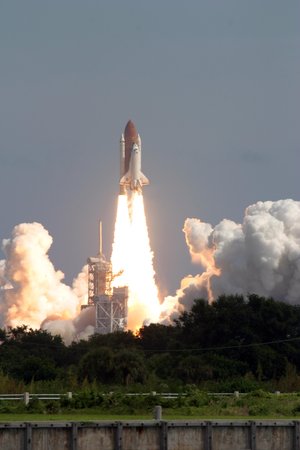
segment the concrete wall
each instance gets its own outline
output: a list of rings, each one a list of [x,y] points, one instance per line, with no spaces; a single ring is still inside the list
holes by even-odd
[[[42,422],[22,423],[18,422],[0,423],[0,449],[7,450],[159,450],[300,450],[300,421],[265,421],[253,422],[237,421],[233,422],[221,421],[206,422],[202,421],[148,421],[138,422],[134,421],[112,422]]]

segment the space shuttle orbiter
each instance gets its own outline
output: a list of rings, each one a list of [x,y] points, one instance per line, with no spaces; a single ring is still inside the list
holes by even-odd
[[[125,193],[126,189],[141,192],[143,186],[149,184],[149,179],[141,172],[141,140],[139,135],[136,130],[136,127],[130,119],[125,127],[124,134],[122,134],[120,142],[120,189],[121,193]]]

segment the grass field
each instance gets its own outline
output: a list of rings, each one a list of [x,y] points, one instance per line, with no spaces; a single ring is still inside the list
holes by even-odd
[[[149,414],[122,415],[98,414],[93,413],[89,414],[77,412],[79,413],[53,414],[0,414],[0,422],[12,422],[16,421],[25,422],[56,421],[72,422],[77,421],[81,422],[94,421],[120,421],[133,420],[138,421],[149,420],[153,420],[153,416]],[[232,420],[270,420],[300,420],[300,414],[298,417],[292,416],[291,417],[285,416],[274,415],[260,416],[236,416],[207,416],[197,415],[167,414],[162,417],[163,420],[223,420],[227,421]]]
[[[89,413],[82,413],[84,412],[78,412],[55,414],[4,414],[0,414],[0,422],[23,421],[89,421],[100,421],[105,420],[109,421],[132,420],[149,420],[153,418],[150,414],[138,415],[129,415],[103,414],[98,414],[93,412]]]

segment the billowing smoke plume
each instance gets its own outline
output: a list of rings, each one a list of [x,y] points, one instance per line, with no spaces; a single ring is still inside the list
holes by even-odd
[[[183,229],[192,260],[202,266],[203,272],[195,277],[188,277],[183,280],[181,289],[177,291],[176,297],[167,297],[163,305],[162,319],[166,322],[173,318],[177,317],[180,312],[190,309],[194,299],[202,297],[211,301],[222,294],[243,294],[254,293],[264,296],[271,296],[275,299],[285,301],[293,304],[300,303],[300,203],[287,198],[287,200],[260,202],[247,207],[242,225],[229,220],[225,219],[213,228],[210,224],[205,223],[198,219],[186,219]]]
[[[78,337],[85,336],[93,331],[90,325],[95,321],[85,320],[87,313],[80,314],[80,306],[83,302],[87,292],[86,269],[74,280],[73,289],[62,282],[64,275],[61,271],[56,271],[48,257],[47,253],[52,243],[52,238],[42,225],[38,223],[23,223],[13,228],[12,237],[3,241],[3,249],[7,259],[0,261],[0,326],[17,326],[25,324],[33,328],[37,328],[41,326],[54,334],[61,334],[67,343]]]
[[[161,306],[161,320],[168,324],[183,311],[190,309],[195,299],[201,297],[212,301],[222,294],[243,294],[254,293],[295,304],[300,302],[300,203],[292,200],[281,200],[276,202],[261,202],[247,207],[242,225],[226,219],[214,227],[197,219],[186,219],[184,226],[185,237],[193,261],[201,266],[202,273],[193,277],[189,276],[183,279],[175,297],[168,296]],[[51,235],[38,223],[17,225],[13,230],[11,238],[3,241],[3,249],[7,259],[0,261],[0,326],[16,326],[25,324],[33,328],[41,327],[55,334],[60,334],[67,344],[76,339],[86,338],[94,332],[95,314],[94,308],[88,308],[81,311],[79,306],[87,302],[87,268],[74,280],[72,288],[63,283],[63,272],[55,270],[47,254],[52,242]],[[148,259],[141,264],[141,259],[132,251],[125,261],[130,260],[131,253],[133,261],[138,261],[141,271],[132,271],[133,279],[144,280],[145,270],[148,266],[149,281],[153,279],[152,255],[146,233],[143,239],[146,244]],[[132,308],[138,318],[140,308],[143,318],[158,316],[158,304],[154,303],[151,289],[141,296],[146,304],[138,303]],[[132,241],[137,243],[140,252],[141,244],[136,229]],[[120,268],[124,260],[123,247],[116,246],[120,249]],[[141,293],[145,292],[146,282],[141,283]],[[155,310],[148,312],[148,308],[154,304]],[[113,257],[113,262],[117,269],[117,262]],[[140,229],[147,230],[145,224]]]

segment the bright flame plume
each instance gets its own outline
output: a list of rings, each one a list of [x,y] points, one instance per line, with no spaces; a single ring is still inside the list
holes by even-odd
[[[160,304],[158,294],[158,289],[155,282],[155,273],[153,267],[153,252],[151,251],[144,207],[143,196],[139,193],[133,193],[130,199],[125,195],[119,195],[113,247],[111,260],[112,264],[113,273],[116,274],[122,271],[121,275],[116,277],[113,282],[113,286],[117,287],[127,285],[129,290],[128,309],[128,328],[132,330],[137,330],[145,323],[158,321],[160,314]]]

